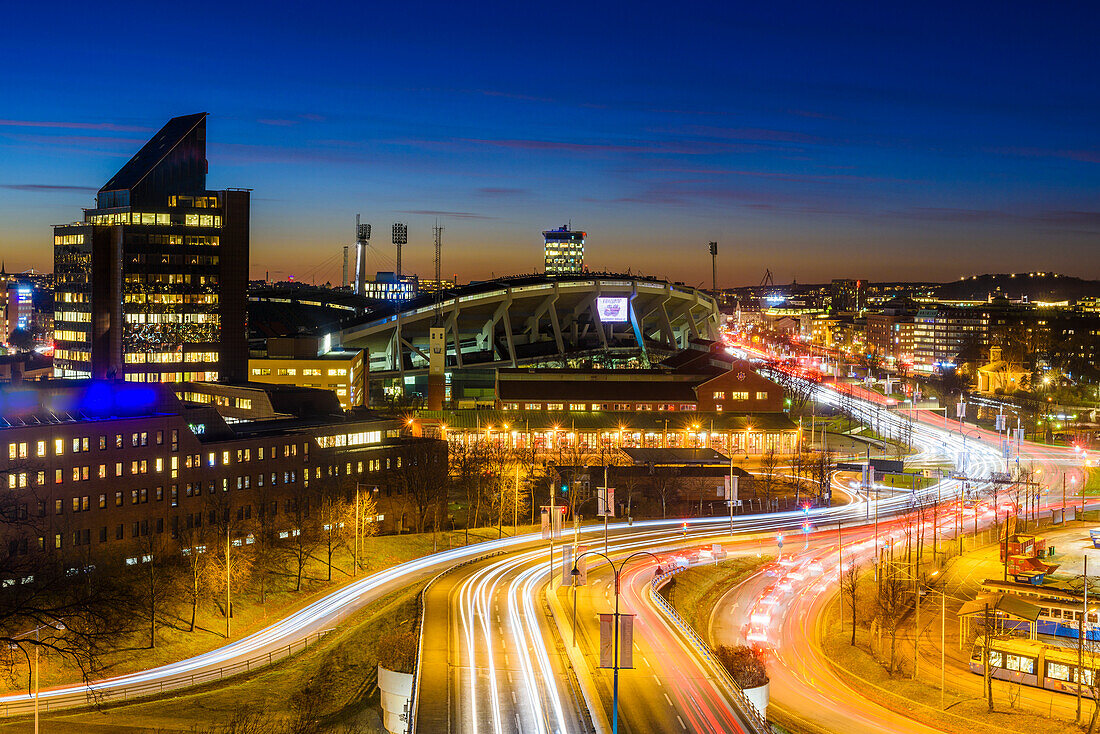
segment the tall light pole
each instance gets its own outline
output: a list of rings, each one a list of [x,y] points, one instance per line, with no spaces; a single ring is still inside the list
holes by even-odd
[[[627,562],[636,556],[647,555],[660,563],[660,558],[648,551],[638,551],[629,555],[621,561],[618,567],[607,555],[598,551],[587,551],[575,559],[571,573],[575,582],[579,572],[577,564],[580,558],[590,554],[602,556],[611,566],[614,574],[615,590],[615,605],[613,635],[613,705],[612,734],[618,734],[618,699],[620,651],[619,646],[621,573]]]

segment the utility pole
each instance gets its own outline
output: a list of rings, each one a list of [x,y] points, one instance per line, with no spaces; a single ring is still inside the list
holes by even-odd
[[[1076,722],[1080,723],[1082,701],[1083,655],[1085,643],[1085,618],[1087,614],[1088,581],[1087,564],[1087,560],[1088,556],[1084,554],[1084,566],[1083,570],[1084,582],[1084,591],[1083,606],[1081,614],[1079,618],[1078,657],[1077,678]]]
[[[354,567],[353,576],[357,576],[359,569],[359,549],[360,531],[359,527],[360,517],[360,485],[356,482],[355,503],[355,537],[353,545],[353,565]]]
[[[717,298],[717,261],[718,243],[713,241],[709,243],[709,249],[712,260],[712,291]]]
[[[227,586],[226,593],[226,639],[229,639],[231,635],[231,603],[230,586],[231,578],[230,549],[231,545],[230,536],[230,527],[227,520],[227,535],[226,558],[226,582]]]

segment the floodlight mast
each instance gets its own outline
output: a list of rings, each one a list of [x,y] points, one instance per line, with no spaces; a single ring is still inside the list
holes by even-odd
[[[407,244],[407,224],[403,223],[394,223],[392,229],[392,241],[396,248],[396,276],[399,282],[402,275],[402,246]]]
[[[371,232],[371,225],[361,223],[359,213],[356,217],[356,265],[355,294],[361,296],[365,295],[365,286],[367,269],[366,252]]]

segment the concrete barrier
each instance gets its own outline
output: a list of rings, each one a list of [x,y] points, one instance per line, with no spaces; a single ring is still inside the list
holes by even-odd
[[[405,734],[409,729],[408,721],[410,714],[408,708],[411,698],[414,678],[412,674],[388,670],[379,664],[378,669],[378,684],[384,717],[384,723],[386,730],[392,734]]]

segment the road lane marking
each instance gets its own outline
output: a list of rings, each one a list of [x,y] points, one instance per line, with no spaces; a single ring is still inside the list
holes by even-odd
[[[687,728],[685,723],[681,717],[681,716],[677,715],[677,718],[682,729],[686,730]]]
[[[674,707],[667,693],[665,693],[664,696],[668,704],[671,708],[675,708]]]

